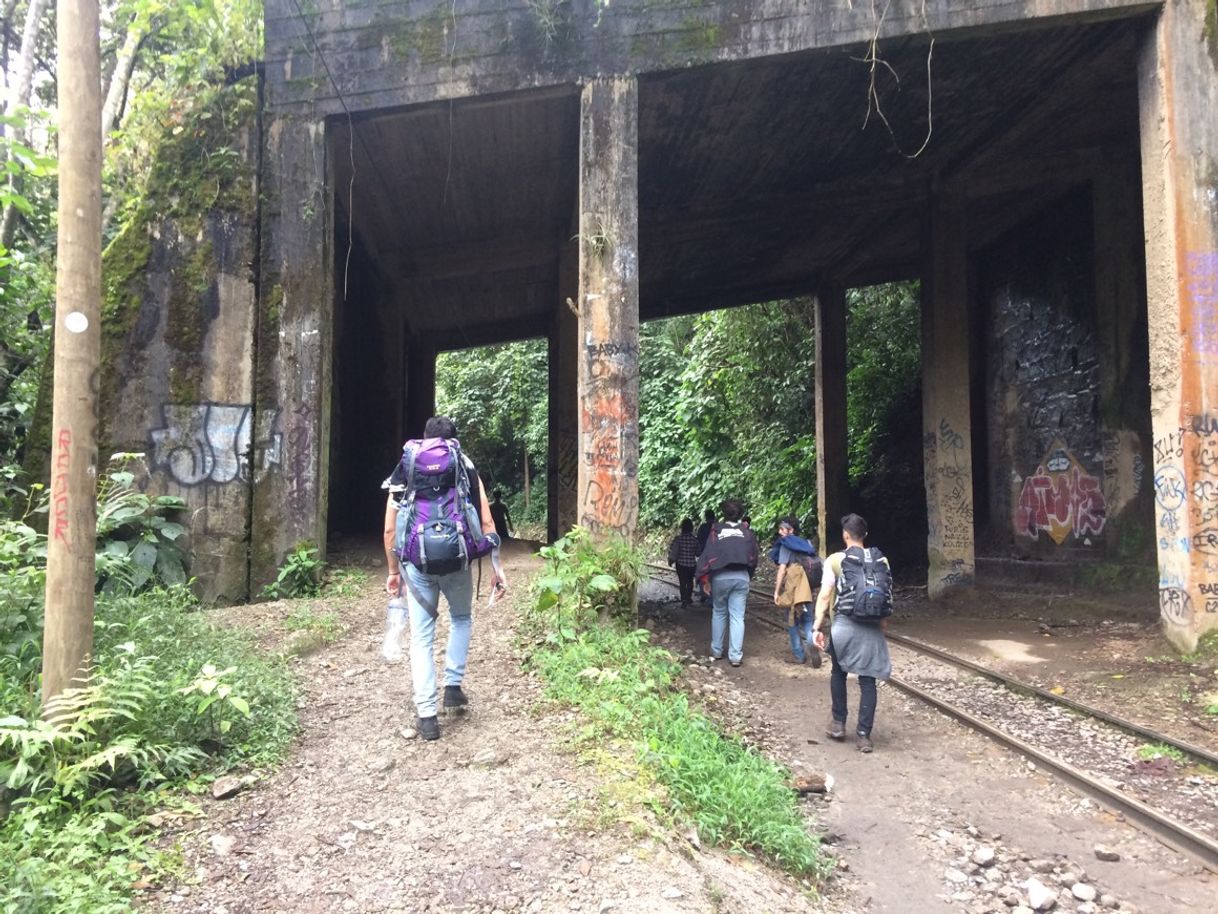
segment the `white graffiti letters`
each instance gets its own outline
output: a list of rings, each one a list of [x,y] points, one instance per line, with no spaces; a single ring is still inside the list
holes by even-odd
[[[247,405],[205,403],[189,405],[163,405],[164,428],[151,430],[152,468],[165,470],[179,485],[194,486],[208,483],[223,485],[248,478],[249,463],[253,462],[256,472],[264,472],[281,462],[281,434],[274,431],[278,409],[261,410],[257,417],[258,433],[252,442],[253,452],[251,456],[251,407]]]

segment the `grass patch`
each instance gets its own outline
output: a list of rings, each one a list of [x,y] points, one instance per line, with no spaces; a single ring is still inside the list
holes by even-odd
[[[1152,761],[1162,758],[1167,758],[1177,763],[1184,763],[1186,757],[1179,749],[1165,744],[1144,744],[1137,749],[1135,753],[1138,758],[1145,761]]]
[[[711,720],[691,707],[677,687],[682,667],[668,651],[650,644],[648,632],[632,628],[630,606],[638,565],[620,543],[601,551],[579,532],[542,551],[549,567],[538,583],[538,601],[527,622],[534,646],[529,663],[542,676],[548,698],[579,709],[587,722],[580,735],[587,740],[633,747],[639,766],[663,789],[645,794],[646,802],[658,802],[675,821],[694,824],[703,842],[757,855],[798,876],[821,878],[828,872],[816,839],[810,834],[792,791],[785,785],[790,773],[735,739],[722,734]]]

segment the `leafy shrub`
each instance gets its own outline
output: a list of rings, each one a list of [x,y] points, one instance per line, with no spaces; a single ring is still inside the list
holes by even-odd
[[[37,704],[37,664],[22,669],[14,656],[0,656],[0,810],[12,806],[0,825],[0,911],[128,911],[130,887],[137,875],[163,865],[149,841],[155,834],[145,818],[173,796],[166,791],[183,779],[243,764],[269,764],[281,755],[295,731],[293,685],[284,657],[260,655],[246,634],[213,626],[187,589],[181,587],[127,596],[100,596],[95,617],[95,665],[88,683],[57,698],[44,719]],[[32,644],[36,658],[40,638]]]
[[[263,588],[263,596],[270,599],[278,599],[317,596],[321,591],[325,562],[320,559],[318,549],[310,544],[300,544],[288,554],[278,572],[276,580]]]
[[[545,572],[537,581],[538,597],[532,616],[533,625],[543,630],[551,641],[570,640],[595,621],[633,613],[635,592],[642,572],[643,560],[641,553],[619,537],[599,544],[590,537],[586,529],[577,526],[552,545],[541,548],[540,553],[545,561]]]
[[[168,519],[166,515],[185,508],[185,502],[176,496],[149,496],[135,489],[133,473],[115,468],[102,477],[98,487],[97,552],[96,556],[98,585],[103,593],[136,593],[157,583],[170,586],[184,584],[186,580],[182,553],[177,541],[187,532],[183,526]],[[122,464],[129,455],[115,455]]]

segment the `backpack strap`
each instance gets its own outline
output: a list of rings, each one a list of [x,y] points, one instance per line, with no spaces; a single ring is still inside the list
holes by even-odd
[[[419,448],[412,439],[405,444],[403,450],[404,454],[403,459],[405,461],[407,470],[406,489],[408,497],[413,501],[414,495],[414,488],[415,464]]]

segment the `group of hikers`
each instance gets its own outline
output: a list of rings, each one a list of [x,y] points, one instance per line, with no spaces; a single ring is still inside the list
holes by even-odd
[[[855,729],[856,747],[869,754],[877,700],[876,680],[890,677],[891,667],[886,638],[887,620],[892,611],[892,576],[888,561],[879,550],[865,545],[868,528],[863,517],[852,513],[840,519],[844,549],[821,561],[814,541],[799,535],[796,517],[781,518],[768,558],[777,566],[773,598],[774,604],[785,609],[793,662],[820,668],[822,649],[830,658],[831,717],[825,733],[838,742],[846,738],[848,713],[846,677],[853,672],[859,681],[860,700]],[[714,661],[726,658],[733,668],[743,663],[746,599],[759,562],[760,546],[740,500],[728,499],[721,504],[721,520],[709,509],[696,535],[690,518],[683,521],[679,533],[670,543],[667,559],[678,575],[681,604],[691,606],[694,582],[702,595],[708,591],[712,608],[710,655]]]
[[[511,521],[498,491],[490,502],[474,464],[461,451],[453,421],[437,415],[426,422],[423,438],[406,441],[401,458],[382,486],[387,492],[383,538],[388,570],[386,588],[391,598],[384,653],[391,660],[400,655],[400,639],[409,627],[411,676],[419,737],[438,740],[440,699],[434,660],[435,629],[441,593],[448,602],[451,627],[445,655],[442,705],[447,711],[461,712],[469,702],[462,688],[472,630],[473,581],[470,564],[487,555],[491,561],[491,603],[508,589],[498,551]],[[814,543],[799,535],[795,517],[782,518],[769,556],[778,567],[773,602],[786,608],[793,659],[820,667],[820,650],[830,655],[832,714],[827,734],[834,740],[845,740],[847,716],[846,674],[857,674],[862,695],[855,730],[858,749],[869,753],[876,703],[876,680],[889,677],[890,664],[884,631],[891,611],[891,571],[879,550],[866,547],[867,523],[854,513],[841,520],[845,548],[821,562]],[[669,563],[678,570],[683,604],[690,605],[695,580],[702,595],[712,603],[711,657],[739,667],[743,662],[745,603],[759,560],[759,542],[739,500],[729,499],[721,504],[721,520],[711,510],[695,535],[691,519],[684,521],[668,552]]]

